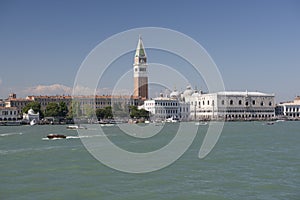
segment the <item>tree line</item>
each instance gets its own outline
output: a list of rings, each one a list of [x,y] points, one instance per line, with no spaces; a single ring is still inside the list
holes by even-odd
[[[41,103],[34,101],[27,104],[23,109],[23,113],[27,113],[29,109],[33,109],[34,112],[40,112],[40,118],[49,117],[59,117],[63,118],[70,119],[77,117],[97,118],[98,120],[109,119],[116,117],[122,118],[127,117],[138,119],[142,118],[149,119],[149,112],[144,109],[138,109],[137,106],[120,106],[119,104],[115,104],[113,108],[110,106],[106,106],[108,107],[94,109],[88,105],[84,105],[81,109],[79,102],[73,101],[69,109],[65,102],[58,102],[60,103],[51,102],[46,106],[45,110],[41,110]]]
[[[32,108],[35,113],[39,112],[40,116],[40,118],[47,117],[60,117],[67,118],[70,113],[68,108],[65,102],[61,102],[57,103],[51,102],[46,106],[45,110],[41,110],[41,104],[38,102],[33,101],[33,102],[28,103],[23,109],[22,112],[24,113],[28,113],[28,110]]]

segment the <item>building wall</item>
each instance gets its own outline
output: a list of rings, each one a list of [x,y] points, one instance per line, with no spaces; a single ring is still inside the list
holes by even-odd
[[[158,118],[163,119],[174,117],[175,118],[179,118],[179,102],[176,100],[174,100],[166,98],[162,98],[158,99],[152,100],[147,100],[144,102],[145,108],[145,110],[149,111],[153,116],[154,118]]]
[[[41,104],[41,110],[45,110],[47,105],[50,103],[57,103],[64,102],[70,110],[72,99],[72,97],[68,95],[67,96],[63,95],[51,96],[44,95],[46,96],[28,96],[26,99],[38,102]]]
[[[134,96],[137,97],[141,97],[147,99],[148,99],[148,78],[146,77],[134,77]]]
[[[275,117],[274,95],[269,95],[265,94],[257,95],[256,92],[253,96],[251,93],[244,94],[243,92],[239,93],[237,92],[236,94],[224,93],[220,93],[200,94],[196,96],[189,97],[190,103],[190,108],[191,112],[190,115],[190,119],[196,120],[201,119],[221,119],[232,120],[255,119],[269,119]]]
[[[281,103],[276,107],[276,111],[277,115],[281,116],[285,116],[285,117],[294,119],[296,118],[300,118],[300,97],[296,97],[294,101],[290,102]]]
[[[17,108],[15,107],[0,107],[0,121],[14,121],[18,119],[18,117]]]
[[[300,104],[298,105],[284,105],[283,108],[283,115],[287,116],[288,117],[295,118],[299,118],[300,116]]]
[[[20,117],[21,117],[22,111],[22,109],[29,103],[33,101],[29,99],[17,98],[8,98],[5,102],[5,107],[16,107],[17,111],[17,115]]]
[[[144,103],[144,108],[151,113],[153,119],[163,119],[174,118],[183,120],[187,120],[189,116],[189,104],[183,103],[185,102],[181,102],[177,99],[167,98],[157,98],[150,100],[146,100]]]

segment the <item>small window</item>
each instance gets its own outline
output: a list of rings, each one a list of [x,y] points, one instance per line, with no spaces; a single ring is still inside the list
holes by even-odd
[[[272,106],[272,102],[270,100],[269,105],[270,106]]]
[[[262,106],[264,106],[264,102],[263,101],[259,104]]]
[[[248,101],[246,101],[245,104],[247,107],[249,105]]]
[[[207,104],[208,106],[210,103],[208,99]]]
[[[242,105],[242,100],[239,100],[238,104],[241,105]]]
[[[256,105],[254,104],[256,103],[254,99],[252,102],[253,105]]]
[[[233,105],[233,100],[230,100],[230,105]]]
[[[224,99],[223,101],[222,99],[221,104],[224,105],[225,103]]]

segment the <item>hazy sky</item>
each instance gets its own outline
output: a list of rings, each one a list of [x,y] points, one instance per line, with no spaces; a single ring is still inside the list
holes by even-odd
[[[113,35],[126,30],[139,27],[162,27],[172,29],[183,33],[191,37],[204,47],[218,66],[222,76],[227,90],[258,91],[270,93],[275,93],[277,102],[291,99],[300,94],[300,1],[277,0],[221,1],[145,1],[141,0],[115,1],[67,1],[30,1],[0,0],[0,98],[6,98],[10,92],[15,92],[19,96],[42,93],[60,94],[67,93],[72,86],[78,69],[89,52],[101,42]],[[128,59],[124,59],[123,65],[131,69],[133,61],[130,54]],[[199,80],[190,80],[191,85],[205,88]],[[151,55],[151,51],[147,53],[149,62],[156,57],[157,51]],[[178,89],[185,88],[185,85],[178,85],[174,84]],[[146,47],[147,38],[143,38]],[[108,83],[105,87],[110,87]]]

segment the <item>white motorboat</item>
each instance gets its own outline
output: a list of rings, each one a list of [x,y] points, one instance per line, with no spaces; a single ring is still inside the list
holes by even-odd
[[[196,122],[195,125],[198,126],[204,126],[208,124],[207,122]]]
[[[30,125],[32,126],[37,124],[37,120],[35,119],[34,119],[30,121]]]
[[[72,130],[81,129],[86,129],[86,128],[79,125],[70,125],[65,128]]]

